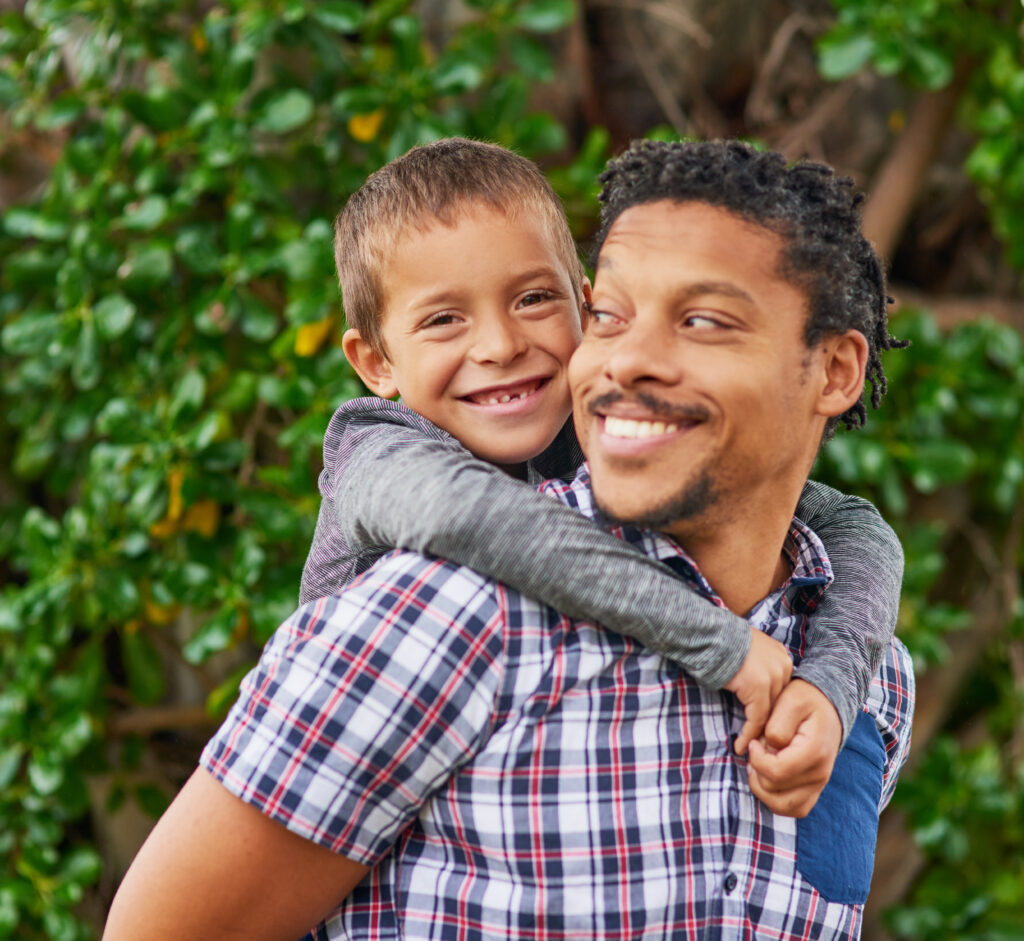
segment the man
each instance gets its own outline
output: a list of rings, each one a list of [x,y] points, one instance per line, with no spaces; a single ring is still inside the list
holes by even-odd
[[[276,634],[232,715],[126,877],[108,925],[109,938],[290,938],[322,918],[314,937],[758,937],[845,938],[857,935],[870,873],[875,825],[907,753],[913,685],[908,657],[895,641],[821,799],[802,821],[771,813],[751,789],[771,794],[773,771],[786,757],[751,743],[752,779],[729,745],[743,715],[728,694],[706,690],[628,639],[574,621],[451,563],[402,552],[383,561],[343,594],[305,607]],[[881,268],[859,232],[855,198],[822,167],[785,167],[781,158],[728,144],[642,144],[615,161],[607,172],[592,325],[570,368],[576,423],[591,469],[558,495],[581,510],[636,523],[621,534],[800,654],[802,626],[831,573],[819,542],[791,515],[822,438],[838,420],[861,423],[866,372],[878,399],[885,387],[878,352],[890,346]],[[821,786],[811,781],[793,809],[804,811]]]

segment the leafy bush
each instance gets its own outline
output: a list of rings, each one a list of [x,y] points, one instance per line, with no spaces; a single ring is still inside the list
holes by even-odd
[[[12,578],[0,603],[0,936],[76,938],[90,934],[73,910],[101,868],[85,820],[89,772],[141,762],[140,742],[116,749],[103,736],[112,713],[205,695],[214,713],[234,696],[238,670],[296,603],[299,574],[318,508],[315,478],[324,427],[334,407],[361,390],[335,342],[340,324],[331,248],[331,218],[369,171],[416,143],[453,134],[487,137],[535,157],[565,147],[566,133],[554,119],[530,105],[534,87],[555,74],[543,34],[562,28],[573,14],[571,0],[475,0],[465,21],[441,40],[429,39],[404,0],[267,0],[210,5],[168,0],[115,4],[90,0],[36,0],[0,19],[0,105],[22,140],[57,142],[45,182],[35,194],[3,215],[0,239],[0,445],[13,459],[0,472],[0,558]],[[160,795],[135,787],[134,797],[158,807]]]
[[[916,737],[919,766],[896,795],[927,863],[908,900],[890,914],[890,929],[898,938],[973,941],[1019,938],[1024,924],[1024,700],[1024,609],[1020,589],[1024,558],[1024,360],[1020,332],[986,322],[964,324],[945,337],[926,316],[917,314],[897,325],[915,343],[907,355],[889,357],[894,402],[858,446],[837,439],[823,460],[824,467],[849,486],[867,484],[891,513],[908,515],[902,534],[908,555],[900,631],[925,667],[948,659],[947,631],[977,629],[963,603],[986,589],[999,603],[1003,624],[954,707],[948,730],[925,750]],[[959,117],[977,140],[964,166],[988,207],[992,225],[1016,268],[1024,267],[1024,87],[1022,5],[989,0],[967,4],[951,0],[907,0],[898,4],[867,0],[834,0],[839,20],[819,42],[821,73],[830,79],[844,78],[868,66],[924,89],[937,90],[965,77]],[[927,493],[940,498],[923,505]]]

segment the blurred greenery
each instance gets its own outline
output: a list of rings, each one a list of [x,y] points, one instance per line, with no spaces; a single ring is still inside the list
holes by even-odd
[[[292,609],[318,506],[315,476],[326,421],[339,402],[362,391],[336,343],[341,324],[329,241],[332,215],[369,172],[414,144],[453,134],[486,137],[548,162],[571,151],[568,130],[534,104],[557,70],[547,39],[574,16],[573,0],[467,0],[465,18],[443,41],[427,34],[408,0],[234,0],[213,5],[181,0],[34,0],[0,15],[0,110],[26,142],[49,141],[46,180],[0,220],[0,449],[10,457],[0,469],[0,716],[0,937],[78,939],[93,933],[79,906],[102,873],[94,818],[130,800],[157,814],[170,796],[144,773],[160,757],[154,737],[112,732],[121,716],[202,698],[212,716],[224,711],[257,648]],[[971,617],[954,591],[960,524],[928,509],[954,491],[969,503],[967,519],[1003,540],[1019,522],[1024,466],[1024,352],[1018,332],[983,320],[943,334],[925,312],[906,312],[893,325],[914,346],[887,359],[892,393],[864,431],[835,438],[821,458],[819,476],[875,499],[901,532],[909,555],[900,630],[922,669],[947,660],[949,632],[967,629]],[[983,717],[987,740],[963,743],[953,729],[930,749],[897,794],[929,866],[890,924],[900,938],[1016,938],[1024,905],[1022,690],[1009,662],[1024,641],[1024,610],[1013,621],[986,659],[962,718]],[[961,52],[975,64],[965,116],[979,139],[968,165],[1013,259],[1024,265],[1024,153],[1020,149],[1024,104],[1018,9],[1008,29],[1003,5],[992,2],[837,0],[838,26],[821,41],[821,70],[836,79],[870,66],[931,89],[951,81]],[[609,135],[597,128],[550,175],[581,237],[593,227],[595,178],[609,154]],[[101,776],[115,785],[98,800],[89,786]]]

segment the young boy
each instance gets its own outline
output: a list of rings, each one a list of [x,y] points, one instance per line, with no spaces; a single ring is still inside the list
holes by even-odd
[[[707,687],[732,690],[746,707],[746,721],[734,747],[739,754],[762,733],[772,703],[790,677],[791,661],[781,647],[735,615],[687,590],[670,570],[528,486],[548,477],[571,478],[582,459],[572,428],[565,367],[579,340],[589,288],[559,200],[533,163],[494,145],[455,139],[416,148],[372,175],[336,219],[335,255],[349,327],[343,341],[347,357],[366,385],[383,399],[359,399],[338,409],[326,433],[321,512],[302,582],[301,602],[333,593],[393,546],[431,553],[471,566],[571,616],[591,620],[632,637],[672,659]],[[794,674],[821,689],[836,709],[845,740],[895,625],[903,554],[893,533],[869,503],[811,482],[796,513],[821,536],[833,562],[836,580],[811,621],[805,656]],[[782,748],[796,728],[792,717],[769,729],[769,743]],[[823,717],[804,728],[826,729]]]

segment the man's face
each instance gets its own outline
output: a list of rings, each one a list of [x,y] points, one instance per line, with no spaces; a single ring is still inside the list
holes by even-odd
[[[815,410],[817,352],[804,344],[807,296],[777,273],[782,237],[725,210],[705,204],[662,201],[629,208],[613,225],[600,253],[593,295],[593,314],[582,344],[569,365],[576,426],[590,466],[597,504],[612,518],[634,521],[679,536],[699,536],[703,527],[741,518],[768,500],[790,499],[808,474],[826,421]]]

